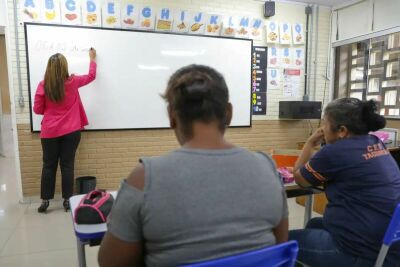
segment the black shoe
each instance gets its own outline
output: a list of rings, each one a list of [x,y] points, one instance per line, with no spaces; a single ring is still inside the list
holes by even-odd
[[[49,206],[49,200],[43,200],[42,203],[38,209],[38,212],[41,213],[45,213],[46,211]]]
[[[70,204],[68,199],[64,199],[63,206],[66,213],[68,210],[70,210]]]

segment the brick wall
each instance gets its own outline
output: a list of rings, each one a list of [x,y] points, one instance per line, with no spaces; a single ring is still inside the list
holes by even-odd
[[[120,179],[128,174],[136,164],[140,156],[153,156],[162,154],[178,146],[172,131],[168,130],[157,130],[135,131],[112,131],[84,132],[78,152],[76,164],[76,176],[91,175],[97,176],[99,188],[114,189],[118,186]],[[18,24],[18,36],[14,31],[13,0],[7,0],[11,49],[10,55],[12,64],[14,98],[18,136],[18,146],[23,192],[24,196],[39,196],[40,188],[41,160],[42,155],[39,136],[30,132],[29,105],[24,29],[22,24]],[[254,116],[253,127],[229,129],[227,133],[228,139],[234,143],[252,150],[268,151],[273,148],[297,148],[296,142],[305,140],[310,130],[308,121],[278,121],[278,100],[297,100],[285,98],[281,89],[267,92],[267,116]],[[219,14],[244,15],[262,18],[262,6],[263,2],[250,0],[148,0],[144,1],[133,1],[137,3],[145,3],[154,7],[167,6],[171,8],[178,8]],[[321,8],[319,14],[319,25],[318,56],[314,61],[313,68],[317,69],[316,77],[317,82],[315,95],[312,88],[312,99],[321,100],[324,94],[324,82],[321,78],[325,71],[327,62],[330,10],[326,8]],[[300,22],[305,25],[306,19],[304,12],[304,5],[294,3],[276,2],[276,15],[271,20],[291,23]],[[15,40],[17,36],[19,44],[22,89],[24,100],[24,107],[18,106],[19,88],[17,70]],[[300,82],[300,100],[304,84],[304,76]],[[325,94],[325,103],[329,95],[328,87]],[[263,42],[254,42],[255,45],[267,45]],[[60,188],[60,179],[57,178],[57,188]],[[16,6],[18,15],[21,11]]]
[[[116,189],[122,177],[126,177],[138,162],[139,157],[154,156],[160,155],[179,147],[172,130],[130,130],[128,131],[99,131],[83,132],[81,142],[77,152],[75,171],[75,176],[83,176],[87,175],[96,176],[99,188]],[[300,121],[254,121],[252,128],[229,128],[226,134],[228,140],[240,146],[245,147],[253,151],[261,151],[268,152],[272,149],[285,148],[297,148],[297,142],[306,140],[310,130],[309,122]],[[42,155],[39,134],[31,134],[29,124],[18,124],[19,148],[23,189],[24,196],[35,196],[39,194],[40,190],[41,158]],[[60,188],[60,178],[58,173],[57,184],[57,193]]]

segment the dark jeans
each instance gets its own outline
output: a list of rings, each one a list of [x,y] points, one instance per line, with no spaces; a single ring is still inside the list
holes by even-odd
[[[62,198],[67,199],[73,195],[74,171],[75,154],[81,138],[81,131],[77,131],[66,135],[55,138],[42,138],[41,141],[43,153],[43,164],[41,182],[41,199],[46,200],[53,199],[54,197],[56,178],[56,174],[59,161],[60,163],[61,172],[62,178]]]
[[[339,246],[330,233],[326,230],[325,230],[322,222],[322,218],[313,218],[307,224],[306,229],[300,230],[293,230],[289,232],[289,240],[298,240],[299,248],[298,260],[312,267],[373,267],[375,262],[364,258],[362,258],[345,253],[340,250]],[[397,266],[397,264],[389,264],[385,262],[384,266]]]

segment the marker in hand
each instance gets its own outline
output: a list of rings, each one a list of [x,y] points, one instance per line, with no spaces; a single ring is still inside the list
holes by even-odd
[[[95,61],[96,57],[96,50],[92,47],[90,47],[89,52],[89,56],[91,61]]]

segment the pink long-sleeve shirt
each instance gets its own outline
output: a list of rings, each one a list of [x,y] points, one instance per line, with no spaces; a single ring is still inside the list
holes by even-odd
[[[89,123],[82,103],[78,89],[81,87],[86,85],[93,81],[96,77],[96,69],[97,65],[94,61],[90,61],[89,72],[87,75],[71,75],[65,82],[65,97],[61,102],[57,103],[50,100],[45,96],[44,85],[44,81],[41,81],[38,86],[35,96],[33,109],[36,114],[44,115],[42,120],[40,138],[53,138],[65,135],[72,132],[83,129]]]

